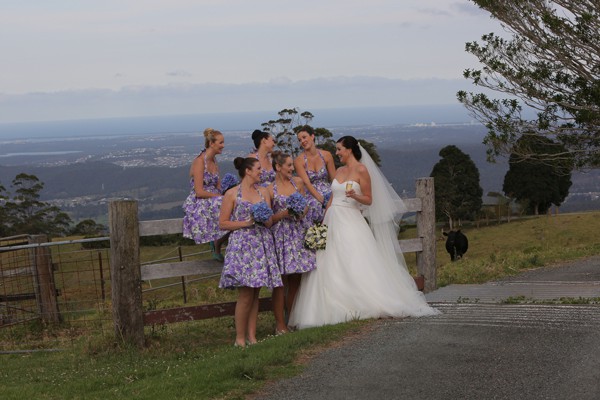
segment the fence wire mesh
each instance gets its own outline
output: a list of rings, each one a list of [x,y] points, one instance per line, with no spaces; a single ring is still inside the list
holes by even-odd
[[[88,334],[100,335],[113,334],[113,326],[110,301],[110,268],[108,248],[95,248],[94,242],[89,240],[57,242],[38,242],[30,236],[22,236],[0,239],[0,350],[24,347],[53,347],[60,346],[62,341],[69,340]],[[47,269],[45,274],[43,268],[45,264],[43,258],[47,261]]]
[[[72,341],[83,336],[113,337],[114,333],[114,324],[112,316],[110,264],[110,253],[108,238],[74,240],[36,243],[31,236],[23,235],[18,237],[0,238],[0,352],[21,348],[59,348],[67,341]],[[235,292],[217,289],[219,274],[180,277],[147,281],[142,282],[142,300],[145,311],[234,300]],[[207,245],[160,245],[142,247],[140,256],[142,265],[210,258],[210,250]],[[40,279],[39,254],[47,255],[50,264],[52,291],[58,316],[57,323],[48,322],[46,301],[40,293],[40,289],[44,284]]]

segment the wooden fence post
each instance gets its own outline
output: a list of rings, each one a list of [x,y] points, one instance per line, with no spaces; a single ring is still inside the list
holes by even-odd
[[[30,253],[34,268],[35,290],[40,315],[43,321],[47,323],[56,323],[60,322],[60,316],[58,307],[57,296],[52,264],[50,248],[41,246],[32,248]],[[45,235],[31,235],[29,238],[29,244],[47,243],[49,238]]]
[[[421,199],[422,206],[416,217],[417,225],[417,236],[422,239],[422,252],[417,253],[417,271],[419,275],[423,275],[425,279],[424,288],[425,293],[435,290],[437,288],[436,275],[436,248],[435,215],[434,178],[429,177],[427,178],[419,178],[416,182],[416,194],[417,198]]]
[[[112,303],[113,317],[116,336],[140,348],[144,346],[144,331],[142,301],[140,261],[138,211],[137,201],[132,200],[116,200],[109,203],[110,250],[111,257],[110,262]]]

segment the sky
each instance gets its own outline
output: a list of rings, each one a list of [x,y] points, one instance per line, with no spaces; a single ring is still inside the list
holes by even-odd
[[[0,123],[136,116],[279,110],[288,107],[305,109],[446,104],[456,103],[456,91],[475,89],[462,76],[463,69],[478,67],[477,59],[463,50],[466,42],[479,40],[482,34],[501,31],[500,24],[468,0],[312,0],[298,1],[276,0],[93,0],[0,0]]]

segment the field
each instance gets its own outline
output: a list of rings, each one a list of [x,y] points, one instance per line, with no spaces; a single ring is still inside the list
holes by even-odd
[[[56,351],[21,352],[0,354],[2,361],[0,396],[3,400],[28,398],[45,399],[96,399],[109,397],[115,399],[202,398],[237,399],[259,390],[266,381],[300,373],[303,360],[323,347],[368,330],[369,321],[354,321],[334,326],[304,330],[277,337],[272,336],[275,324],[270,313],[260,313],[258,337],[263,339],[259,344],[243,350],[232,348],[234,327],[232,317],[186,323],[146,327],[147,347],[141,351],[129,348],[111,335],[69,336]],[[451,263],[440,231],[437,247],[438,284],[479,283],[515,274],[528,269],[549,266],[565,261],[600,254],[600,244],[594,236],[600,227],[600,212],[582,213],[534,217],[480,227],[466,226],[462,229],[469,238],[469,250],[462,260]],[[197,298],[189,301],[212,302],[225,301],[234,297],[233,293],[216,290],[216,277],[192,284],[189,291],[196,290]],[[181,289],[175,286],[168,295],[157,296],[154,307],[173,306],[181,303]],[[168,247],[144,248],[144,260],[170,256],[173,250]],[[55,328],[30,326],[47,334],[70,335]],[[414,231],[409,229],[401,234],[402,238],[414,237]],[[414,268],[414,255],[407,254],[407,263]],[[150,306],[152,297],[145,295],[145,304]],[[10,340],[0,332],[0,340]]]

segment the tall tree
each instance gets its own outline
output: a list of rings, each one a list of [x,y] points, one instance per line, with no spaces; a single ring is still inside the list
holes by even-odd
[[[463,152],[457,147],[452,144],[441,149],[439,153],[441,159],[434,166],[430,176],[434,178],[435,188],[435,196],[436,218],[440,220],[448,219],[451,230],[457,221],[464,219],[473,219],[480,210],[482,205],[482,197],[483,191],[480,185],[480,179],[479,172],[471,157]]]
[[[555,152],[562,152],[561,146],[542,136],[527,135],[520,138],[518,144],[519,148],[529,148],[534,154],[524,161],[519,155],[509,157],[509,169],[504,177],[503,192],[508,196],[515,199],[520,203],[525,205],[526,211],[531,214],[545,213],[552,204],[560,206],[567,196],[571,185],[571,161],[555,160],[550,162],[545,155]],[[544,155],[537,159],[536,154]]]
[[[34,175],[20,173],[13,180],[11,185],[15,188],[12,200],[7,200],[5,205],[6,221],[3,225],[6,230],[11,234],[47,234],[51,236],[63,235],[67,232],[71,222],[70,217],[55,206],[47,203],[40,200],[40,193],[45,185]]]
[[[270,120],[261,124],[263,131],[268,132],[274,136],[277,146],[280,150],[288,153],[295,157],[301,150],[297,140],[296,135],[303,127],[311,122],[315,115],[308,111],[301,112],[296,108],[288,108],[278,112],[279,119]],[[327,129],[322,127],[314,128],[315,134],[315,142],[317,147],[331,152],[334,157],[336,168],[340,166],[339,160],[335,157],[336,143],[333,139],[333,133]],[[372,158],[379,167],[381,160],[374,144],[366,140],[357,138],[359,142]]]
[[[476,5],[490,13],[492,17],[500,21],[511,38],[504,38],[493,33],[482,35],[483,44],[472,42],[466,44],[466,51],[476,56],[482,65],[483,69],[466,69],[464,76],[478,86],[492,90],[504,96],[500,99],[492,99],[483,93],[476,94],[460,91],[457,95],[458,99],[471,113],[474,117],[486,125],[488,133],[484,141],[488,146],[489,159],[502,155],[527,159],[532,153],[528,147],[519,148],[519,137],[530,132],[551,138],[563,151],[555,151],[545,154],[535,154],[538,159],[542,156],[549,160],[573,160],[575,167],[599,167],[600,162],[600,3],[596,0],[508,0],[504,1],[472,0]],[[526,118],[524,110],[535,110],[536,118]]]
[[[295,135],[296,133],[295,128],[305,125],[310,123],[314,117],[313,114],[308,111],[301,112],[296,108],[291,108],[287,109],[283,109],[277,113],[279,118],[261,124],[264,131],[269,133],[274,136],[277,147],[282,151],[289,153],[294,157],[299,153],[299,147]]]

